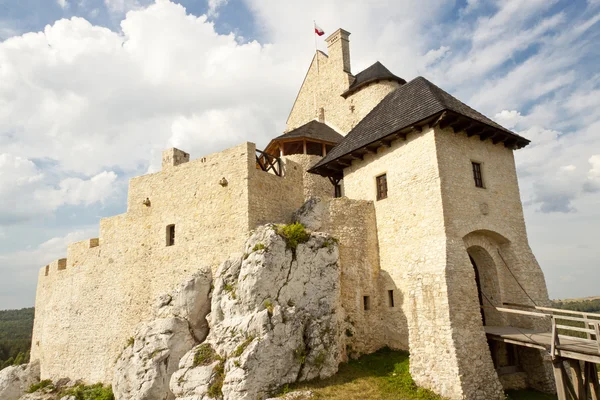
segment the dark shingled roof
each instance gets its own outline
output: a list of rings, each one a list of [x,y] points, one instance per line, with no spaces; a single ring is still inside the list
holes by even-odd
[[[497,134],[501,141],[511,141],[515,147],[519,148],[527,145],[530,141],[505,128],[463,103],[424,78],[418,77],[389,94],[364,118],[347,135],[342,142],[335,147],[321,160],[311,168],[310,172],[327,174],[326,169],[320,168],[331,162],[373,143],[377,142],[403,129],[416,125],[420,122],[446,111],[460,115],[475,123],[489,127]]]
[[[302,137],[315,139],[335,143],[340,143],[344,137],[340,134],[325,124],[315,120],[313,120],[297,128],[275,138],[272,141],[284,139],[303,138]]]
[[[374,64],[357,74],[354,81],[350,86],[347,91],[342,94],[344,98],[358,90],[362,87],[374,81],[381,80],[394,80],[401,84],[406,84],[405,80],[395,75],[377,60]]]

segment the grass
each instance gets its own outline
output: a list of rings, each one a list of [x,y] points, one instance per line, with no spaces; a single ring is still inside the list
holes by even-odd
[[[112,388],[110,385],[104,386],[100,383],[88,386],[86,385],[77,385],[60,393],[59,398],[66,396],[74,396],[76,400],[115,400],[112,390]]]
[[[248,336],[245,341],[237,347],[235,351],[233,352],[231,356],[233,357],[237,357],[241,356],[247,347],[254,339],[254,336]]]
[[[297,222],[292,224],[286,225],[278,225],[276,231],[277,233],[285,239],[288,248],[295,250],[300,243],[304,243],[308,241],[311,235],[306,231],[304,226]]]
[[[298,390],[310,390],[314,393],[315,399],[342,400],[354,399],[369,400],[443,400],[443,398],[428,390],[417,387],[409,373],[409,357],[407,352],[395,351],[386,348],[340,365],[338,373],[332,377],[324,380],[317,380],[290,385],[286,385],[282,390],[282,394]],[[556,400],[556,397],[533,391],[508,392],[507,400]]]
[[[27,393],[32,393],[36,392],[41,389],[48,388],[53,388],[54,387],[52,381],[48,379],[46,379],[36,384],[32,384],[27,391]]]
[[[209,365],[210,364],[217,360],[221,360],[221,357],[215,352],[210,344],[206,343],[198,347],[196,351],[194,356],[193,367]]]

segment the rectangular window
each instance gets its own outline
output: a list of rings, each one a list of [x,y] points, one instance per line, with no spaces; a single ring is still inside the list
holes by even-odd
[[[388,299],[389,307],[394,307],[394,291],[392,290],[388,290]]]
[[[363,296],[363,307],[365,311],[370,310],[370,297],[368,296]]]
[[[473,162],[472,161],[473,177],[474,175],[475,186],[480,188],[484,188],[481,170],[481,163]]]
[[[376,178],[377,200],[387,199],[387,178],[386,174],[384,174],[377,177]]]
[[[175,243],[175,225],[168,225],[166,229],[166,246],[173,246]]]

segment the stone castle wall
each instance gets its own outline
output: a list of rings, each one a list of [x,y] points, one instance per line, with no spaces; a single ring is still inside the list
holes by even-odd
[[[66,259],[56,261],[41,269],[39,276],[32,347],[32,360],[40,359],[42,379],[67,377],[93,382],[111,380],[114,362],[139,322],[147,318],[151,302],[159,295],[169,291],[198,269],[215,269],[230,253],[243,251],[243,245],[251,229],[266,222],[289,222],[292,212],[304,202],[301,166],[289,159],[285,163],[286,176],[281,177],[256,169],[255,144],[245,143],[230,149],[177,165],[182,159],[181,154],[169,157],[173,164],[164,166],[161,172],[131,179],[127,213],[100,220],[100,238],[69,244]],[[167,247],[167,226],[175,224],[175,244]]]
[[[482,324],[474,270],[468,255],[473,257],[478,265],[483,290],[497,306],[504,302],[518,302],[528,304],[526,297],[503,264],[502,257],[532,297],[542,304],[548,299],[543,275],[528,246],[512,151],[502,145],[461,134],[429,128],[420,133],[409,134],[406,141],[395,140],[389,148],[380,148],[376,154],[366,154],[363,160],[355,160],[344,172],[344,194],[352,199],[373,200],[376,213],[381,270],[399,290],[397,303],[404,326],[394,327],[394,332],[387,344],[394,347],[411,348],[411,371],[416,382],[450,398],[473,398],[484,393],[487,398],[502,398],[502,388],[494,368]],[[526,371],[532,386],[542,387],[548,383],[539,357]],[[487,324],[498,325],[519,323],[514,319],[507,319],[488,306],[485,310]],[[482,162],[486,190],[474,186],[471,161]],[[376,176],[387,174],[388,199],[376,201]],[[384,290],[380,288],[380,296],[385,296]]]
[[[323,117],[321,121],[345,135],[361,120],[388,94],[400,86],[395,81],[383,81],[375,82],[359,90],[346,98],[341,96],[348,88],[354,79],[350,72],[349,50],[344,39],[339,39],[329,43],[328,49],[329,55],[318,51],[314,57],[303,82],[287,121],[287,127],[288,131],[303,125],[312,120],[319,118],[319,110],[323,109]]]

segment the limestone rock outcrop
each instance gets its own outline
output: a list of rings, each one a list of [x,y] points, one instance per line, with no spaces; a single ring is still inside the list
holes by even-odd
[[[113,382],[115,397],[119,400],[167,400],[175,398],[169,387],[170,376],[177,370],[181,357],[198,343],[204,340],[208,332],[206,317],[210,309],[211,276],[209,271],[200,271],[171,294],[160,296],[154,307],[154,319],[139,325],[134,335],[117,361]]]
[[[221,265],[216,273],[209,317],[210,332],[205,342],[191,350],[181,359],[180,368],[171,378],[171,389],[178,399],[203,400],[218,398],[228,400],[265,398],[276,389],[285,384],[319,377],[324,378],[335,374],[339,363],[344,356],[344,346],[341,326],[344,318],[340,302],[340,272],[338,262],[338,249],[336,241],[327,235],[318,233],[308,235],[302,229],[287,235],[279,227],[269,225],[258,228],[246,243],[246,254],[232,257]]]
[[[0,399],[5,400],[17,400],[23,395],[30,386],[39,382],[40,376],[40,367],[39,362],[35,361],[26,365],[10,366],[0,371]]]
[[[301,223],[307,228],[314,231],[321,229],[325,212],[327,209],[327,202],[318,197],[310,197],[292,216],[293,221]]]

